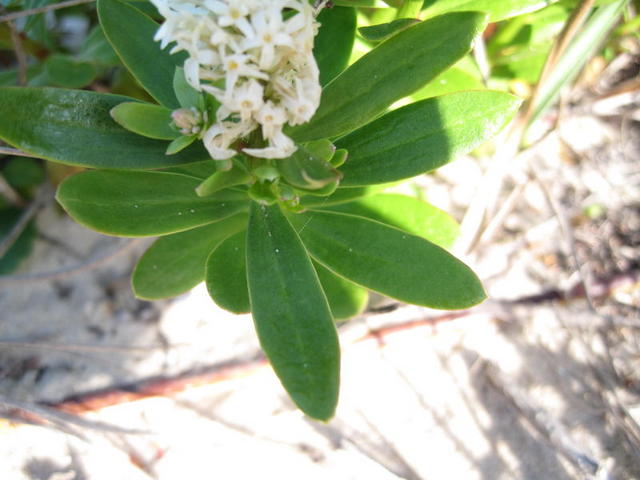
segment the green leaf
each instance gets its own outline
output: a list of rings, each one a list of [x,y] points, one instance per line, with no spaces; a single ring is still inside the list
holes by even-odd
[[[202,181],[206,179],[216,172],[216,165],[217,161],[213,160],[207,160],[209,161],[204,161],[181,166],[168,168],[164,170],[166,172],[184,175],[198,179]]]
[[[629,0],[619,0],[612,3],[598,7],[568,46],[550,74],[541,87],[539,93],[538,101],[535,106],[532,122],[540,116],[557,98],[562,88],[573,81],[616,22],[627,4]]]
[[[159,25],[139,10],[119,0],[98,0],[97,5],[100,22],[107,38],[125,65],[146,91],[160,103],[169,108],[176,108],[180,106],[173,89],[173,79],[176,66],[180,65],[184,59],[184,55],[170,55],[167,50],[161,50],[159,43],[153,40]]]
[[[316,19],[321,25],[315,38],[313,52],[320,71],[320,83],[324,86],[346,68],[352,51],[355,35],[357,16],[354,8],[336,7],[329,9],[323,9]]]
[[[165,140],[171,140],[176,139],[182,135],[176,129],[171,127],[172,119],[171,115],[172,111],[159,105],[137,102],[124,102],[111,109],[110,113],[112,118],[123,127],[132,132],[150,138]]]
[[[206,273],[205,278],[208,291],[212,299],[218,306],[234,313],[249,313],[251,309],[247,285],[246,254],[246,231],[243,231],[226,239],[213,250],[206,261]]]
[[[251,178],[250,176],[243,166],[237,164],[230,170],[222,171],[218,171],[214,173],[200,184],[196,189],[196,193],[200,196],[206,196],[211,195],[223,189],[239,185],[247,184]]]
[[[465,69],[455,66],[453,66],[438,76],[411,96],[412,101],[417,101],[429,98],[466,90],[483,90],[485,87],[479,75],[474,75]]]
[[[355,216],[331,212],[315,211],[290,217],[312,257],[337,274],[365,287],[405,302],[440,309],[461,309],[471,307],[486,298],[481,283],[473,272],[464,264],[443,249],[421,238],[371,220]]]
[[[339,188],[332,194],[326,197],[322,197],[307,195],[301,197],[300,202],[303,207],[307,208],[322,207],[340,204],[352,201],[381,191],[389,187],[389,185],[373,185],[375,186],[355,187]]]
[[[36,236],[36,229],[34,223],[30,222],[6,253],[0,257],[0,275],[6,275],[16,270],[20,265],[31,253]],[[0,210],[0,243],[4,240],[5,236],[9,233],[22,215],[22,211],[18,209],[11,208]]]
[[[2,175],[11,186],[18,189],[27,189],[35,187],[44,181],[46,176],[42,162],[35,159],[22,157],[14,157],[8,161],[2,170]]]
[[[205,160],[211,157],[200,143],[177,155],[165,156],[166,142],[148,139],[125,130],[112,119],[109,113],[112,108],[121,103],[134,100],[128,97],[83,91],[49,88],[30,88],[0,87],[0,138],[13,146],[41,158],[66,164],[97,168],[143,169],[162,168]]]
[[[247,274],[252,313],[260,342],[282,384],[296,404],[310,417],[321,420],[327,420],[333,415],[337,403],[339,384],[339,362],[340,354],[337,334],[326,299],[313,266],[297,234],[277,206],[265,207],[254,203],[251,208],[247,241]]]
[[[388,182],[409,178],[435,169],[453,160],[456,156],[470,151],[500,131],[514,116],[521,102],[518,98],[505,93],[490,91],[472,91],[451,94],[414,103],[394,111],[345,137],[336,142],[337,148],[346,148],[351,154],[340,170],[344,175],[341,185],[346,186],[357,186]]]
[[[92,64],[87,62],[77,61],[67,55],[57,54],[53,54],[46,59],[45,64],[45,71],[48,76],[51,85],[70,88],[80,88],[89,85],[95,78],[97,74],[95,68]]]
[[[78,55],[79,60],[92,62],[102,66],[112,67],[120,64],[119,58],[107,40],[100,25],[96,25],[85,40]]]
[[[405,29],[419,22],[419,20],[412,18],[401,18],[390,22],[376,25],[361,27],[357,30],[363,38],[371,42],[380,42],[385,40]]]
[[[490,22],[496,22],[511,17],[541,9],[559,0],[439,0],[435,1],[431,0],[429,6],[422,11],[422,16],[431,17],[447,12],[462,11],[481,11],[489,13]]]
[[[381,8],[377,4],[376,0],[336,0],[331,3],[338,6],[358,7],[377,8]]]
[[[343,135],[363,125],[380,114],[395,101],[412,93],[428,82],[454,63],[470,50],[472,41],[485,25],[485,16],[475,12],[463,12],[443,15],[404,30],[380,45],[353,64],[323,90],[320,106],[310,122],[290,129],[289,133],[297,142],[302,142]]]
[[[367,305],[368,297],[368,291],[343,278],[336,275],[320,264],[314,261],[313,264],[323,289],[326,295],[332,314],[335,319],[347,319],[361,313]]]
[[[139,260],[132,275],[132,286],[137,297],[151,300],[176,296],[189,290],[205,279],[205,264],[210,253],[227,237],[246,227],[247,215],[236,215],[218,222],[182,232],[164,236],[155,241]]]
[[[180,105],[184,108],[198,107],[203,108],[204,106],[202,94],[193,88],[187,81],[182,67],[176,67],[173,82],[173,88]]]
[[[292,186],[306,190],[312,190],[319,189],[337,181],[341,178],[340,174],[329,162],[325,161],[313,154],[303,147],[299,147],[290,157],[278,160],[278,169],[281,173],[283,178]]]
[[[196,195],[195,190],[199,183],[197,179],[177,174],[160,172],[114,171],[86,171],[68,178],[60,186],[57,193],[57,199],[74,219],[85,226],[106,234],[125,236],[145,236],[162,235],[182,231],[221,220],[247,209],[246,195],[242,192],[224,191],[212,196],[202,198]]]
[[[329,210],[364,217],[398,228],[414,235],[422,237],[431,242],[444,248],[448,248],[452,246],[459,233],[459,227],[456,221],[445,212],[425,202],[409,196],[397,194],[378,194],[352,202],[328,207]]]
[[[167,147],[166,151],[166,155],[174,155],[182,151],[188,147],[192,144],[198,139],[198,135],[193,135],[189,136],[181,136],[171,141]]]

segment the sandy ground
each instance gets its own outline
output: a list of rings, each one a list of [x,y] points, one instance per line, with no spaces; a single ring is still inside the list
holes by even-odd
[[[491,300],[457,316],[379,299],[364,316],[340,327],[343,351],[341,400],[336,417],[326,425],[310,421],[294,408],[260,355],[250,316],[233,316],[214,307],[202,285],[172,301],[149,303],[132,298],[128,280],[133,264],[147,244],[104,237],[78,227],[51,204],[37,218],[41,234],[34,253],[18,274],[52,271],[112,252],[120,253],[92,269],[46,281],[0,279],[0,408],[11,420],[0,424],[0,479],[13,480],[274,478],[283,479],[623,479],[640,478],[639,274],[640,190],[638,125],[622,114],[605,119],[572,111],[557,130],[514,160],[504,186],[502,217],[491,238],[483,238],[466,258],[483,277]],[[432,201],[461,219],[489,162],[463,158],[434,175],[421,177],[413,184]],[[101,392],[89,405],[68,400],[88,392]],[[85,413],[71,416],[51,407],[61,404]],[[596,204],[603,215],[586,215],[584,210]],[[24,425],[25,420],[49,426]]]

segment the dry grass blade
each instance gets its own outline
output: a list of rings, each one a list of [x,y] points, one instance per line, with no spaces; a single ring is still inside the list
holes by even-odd
[[[24,419],[27,423],[48,426],[54,426],[68,433],[84,438],[84,435],[77,428],[106,432],[129,434],[144,434],[149,432],[141,430],[123,428],[95,421],[85,419],[79,416],[34,403],[15,400],[0,396],[0,409],[4,410],[5,416],[9,416],[13,419]]]

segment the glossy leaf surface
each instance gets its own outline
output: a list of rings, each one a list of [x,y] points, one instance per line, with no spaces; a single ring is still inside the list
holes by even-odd
[[[315,259],[334,272],[362,286],[408,303],[442,309],[459,309],[471,307],[485,299],[485,293],[477,277],[466,265],[438,246],[419,237],[365,218],[338,213],[314,211],[291,217],[308,251]]]
[[[363,198],[359,200],[330,207],[329,210],[365,217],[398,228],[414,235],[420,236],[444,248],[451,247],[459,232],[459,227],[456,221],[445,212],[425,202],[409,196],[397,194],[379,194]]]
[[[132,276],[132,285],[136,296],[146,299],[159,299],[175,296],[188,291],[202,281],[205,277],[205,264],[210,253],[226,238],[246,226],[246,215],[237,215],[215,223],[182,232],[164,236],[155,241],[138,261]]]
[[[323,9],[316,19],[321,25],[315,38],[313,52],[320,71],[320,85],[325,85],[346,68],[353,46],[357,20],[355,8],[335,7],[330,9]]]
[[[97,168],[141,169],[169,167],[209,159],[208,153],[200,143],[172,156],[165,155],[167,142],[142,137],[124,129],[113,120],[108,112],[119,103],[133,101],[129,97],[91,92],[51,88],[29,88],[1,87],[0,92],[0,139],[38,157],[66,164]]]
[[[326,299],[310,259],[297,234],[277,206],[266,207],[253,203],[251,209],[247,241],[247,274],[252,313],[260,342],[281,382],[295,403],[310,417],[321,420],[328,420],[333,414],[337,403],[339,384],[339,347],[337,334]]]
[[[405,29],[419,22],[419,20],[412,18],[401,18],[391,22],[358,28],[359,33],[367,40],[373,42],[380,42],[385,40]]]
[[[206,270],[205,279],[209,295],[218,306],[234,313],[247,313],[251,311],[247,282],[246,257],[246,231],[243,231],[224,240],[211,253],[206,261]]]
[[[343,135],[361,126],[379,115],[393,102],[412,93],[427,83],[467,53],[475,36],[485,27],[485,16],[476,12],[464,12],[443,15],[408,28],[382,43],[347,69],[323,90],[320,106],[310,122],[293,128],[290,133],[296,141],[302,142]]]
[[[137,102],[124,102],[113,108],[110,112],[113,119],[122,126],[132,132],[150,138],[165,140],[172,140],[182,136],[177,130],[171,127],[171,110],[161,106],[152,104]]]
[[[408,178],[433,170],[453,160],[456,156],[470,151],[500,131],[515,114],[521,102],[518,98],[505,93],[489,91],[472,91],[452,94],[425,100],[403,107],[388,114],[336,142],[337,148],[346,148],[351,154],[340,170],[344,175],[341,186],[358,186],[395,181]]]
[[[68,213],[78,222],[97,231],[108,234],[124,236],[147,236],[162,235],[186,230],[218,221],[247,209],[246,195],[241,192],[226,191],[204,198],[197,196],[195,189],[199,183],[197,179],[177,174],[154,172],[88,171],[73,176],[65,180],[58,189],[57,198]]]
[[[119,0],[98,0],[97,5],[100,22],[107,38],[124,64],[148,93],[160,103],[169,108],[178,108],[179,104],[173,89],[173,79],[176,66],[180,65],[184,59],[182,55],[170,55],[167,49],[161,51],[160,43],[152,40],[159,26],[156,22],[136,8]]]

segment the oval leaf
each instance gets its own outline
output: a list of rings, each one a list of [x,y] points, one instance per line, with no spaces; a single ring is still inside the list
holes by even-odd
[[[440,97],[428,99],[403,107],[388,114],[336,142],[337,148],[346,148],[350,155],[340,170],[344,175],[341,186],[357,186],[388,182],[409,178],[435,169],[453,160],[456,156],[470,151],[500,131],[514,116],[521,103],[521,99],[505,93],[490,91],[470,91],[451,94]]]
[[[305,214],[291,216],[292,220],[298,229],[305,246],[314,258],[335,273],[367,288],[408,303],[442,309],[460,309],[470,307],[480,302],[486,297],[480,281],[466,265],[441,248],[419,237],[365,218],[337,213],[316,211]]]
[[[58,54],[53,54],[46,59],[45,64],[45,70],[51,85],[70,88],[80,88],[89,85],[95,78],[97,73],[95,68],[90,62],[77,61],[69,56]]]
[[[226,239],[213,250],[206,261],[206,271],[205,278],[208,291],[212,299],[218,306],[234,313],[249,313],[251,309],[248,291],[246,267],[246,232],[243,231]]]
[[[305,208],[318,208],[350,202],[382,191],[393,185],[391,184],[386,184],[384,185],[378,185],[359,187],[352,187],[338,188],[335,192],[328,196],[324,197],[305,195],[300,198],[300,205]]]
[[[333,414],[337,403],[339,384],[339,347],[337,334],[326,299],[310,260],[297,234],[277,206],[267,207],[253,203],[250,212],[249,228],[247,235],[247,275],[252,314],[260,342],[282,384],[296,404],[310,417],[321,420],[328,420]]]
[[[445,12],[462,11],[481,11],[489,13],[490,22],[495,22],[525,13],[539,10],[559,0],[438,0],[431,3],[426,9],[422,11],[422,16],[432,16],[439,15]]]
[[[319,68],[321,85],[325,85],[347,67],[353,46],[357,21],[355,8],[341,7],[328,8],[323,9],[317,18],[320,27],[314,41],[313,53]]]
[[[125,130],[112,119],[109,113],[112,108],[121,103],[134,100],[128,97],[83,91],[48,88],[29,88],[1,87],[0,92],[0,138],[10,144],[37,157],[66,164],[97,168],[142,169],[170,167],[209,159],[209,155],[200,142],[179,154],[170,156],[165,155],[167,142],[148,139]]]
[[[364,39],[373,42],[380,42],[387,39],[405,29],[419,22],[419,20],[412,18],[401,18],[388,23],[362,27],[361,26],[358,30]]]
[[[201,93],[194,89],[187,81],[182,67],[177,67],[175,71],[173,82],[173,88],[180,105],[184,108],[198,107],[203,108],[204,106],[204,101]]]
[[[414,235],[420,236],[444,248],[451,247],[459,232],[459,227],[456,221],[445,212],[425,202],[409,196],[397,194],[380,194],[363,198],[353,202],[333,206],[328,208],[330,210],[368,218],[403,230]]]
[[[173,79],[175,71],[175,67],[180,65],[185,58],[180,55],[170,55],[167,50],[161,50],[158,42],[154,41],[154,37],[159,26],[156,22],[136,8],[119,0],[98,0],[97,5],[99,18],[105,35],[124,64],[148,93],[160,103],[169,108],[179,108],[179,104],[173,89]]]
[[[171,127],[172,120],[171,115],[172,111],[164,107],[152,104],[137,102],[124,102],[113,108],[110,112],[113,119],[122,126],[128,130],[137,134],[150,138],[165,140],[172,140],[182,136],[177,130]]]
[[[472,41],[485,26],[485,16],[476,12],[464,12],[444,15],[406,29],[384,42],[353,64],[323,90],[320,106],[310,122],[291,129],[290,134],[296,141],[301,142],[343,135],[361,126],[380,114],[395,101],[414,92],[454,63],[470,50]]]
[[[202,281],[205,276],[205,264],[208,256],[224,239],[246,226],[247,219],[246,215],[237,215],[212,224],[182,232],[161,237],[148,249],[139,260],[132,275],[132,287],[137,297],[151,300],[175,296],[188,291]]]
[[[57,198],[68,213],[78,222],[90,228],[106,234],[135,237],[161,235],[182,231],[221,220],[247,209],[247,202],[245,193],[226,190],[205,198],[197,196],[195,189],[200,182],[196,179],[178,174],[154,172],[89,171],[72,176],[65,180],[58,189]]]
[[[335,319],[347,319],[361,313],[367,304],[369,294],[367,290],[343,278],[338,276],[320,264],[314,261],[313,264],[323,289],[326,295],[332,314]]]

